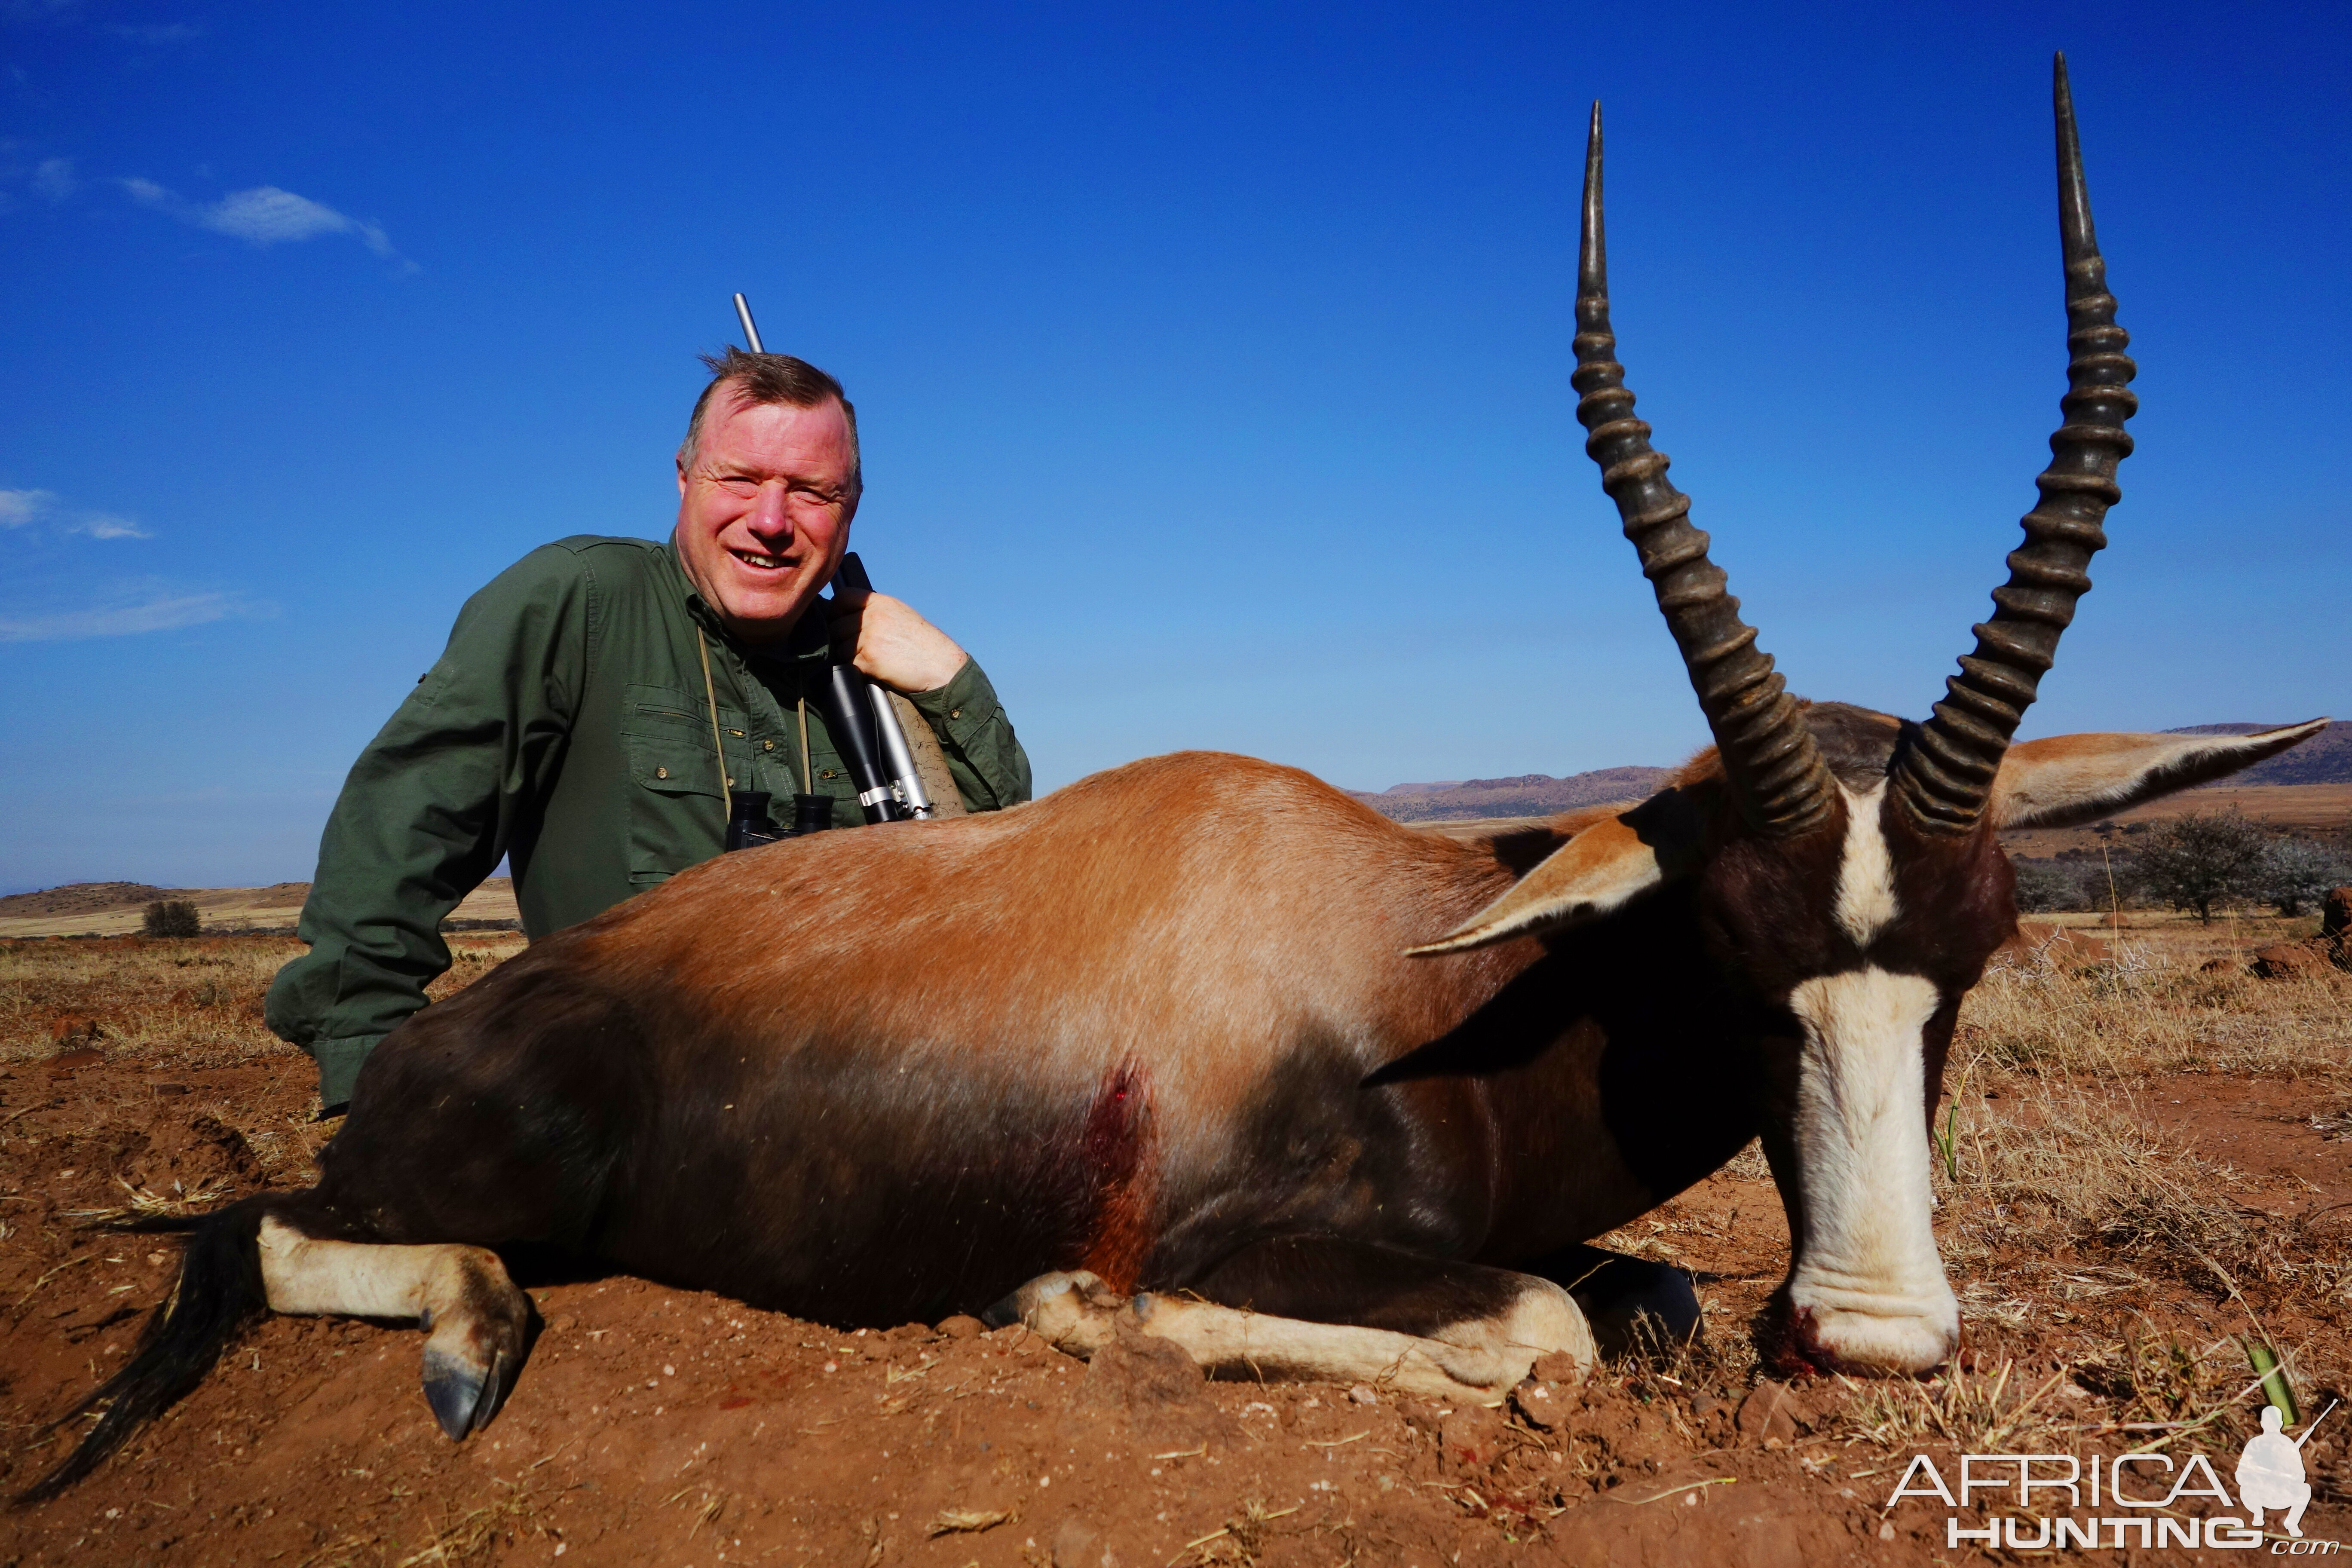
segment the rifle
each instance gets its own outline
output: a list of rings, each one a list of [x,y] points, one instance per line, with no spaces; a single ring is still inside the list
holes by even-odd
[[[887,690],[856,669],[852,660],[855,649],[835,647],[816,696],[821,712],[847,768],[867,823],[930,818],[938,810],[922,784],[912,750]],[[845,591],[870,594],[873,585],[856,552],[845,553],[831,584],[836,599]],[[765,352],[745,296],[738,291],[732,300],[750,350],[756,354]],[[736,847],[737,834],[730,830],[729,847]],[[795,832],[812,829],[796,821]]]

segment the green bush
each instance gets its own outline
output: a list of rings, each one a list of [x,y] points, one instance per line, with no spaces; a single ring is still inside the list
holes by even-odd
[[[187,900],[158,900],[148,905],[143,914],[142,930],[144,935],[162,937],[194,937],[201,933],[201,920],[196,905]]]
[[[2134,847],[2132,882],[2146,895],[2210,922],[2213,907],[2259,896],[2271,846],[2261,828],[2234,810],[2214,813],[2194,811],[2152,826]]]

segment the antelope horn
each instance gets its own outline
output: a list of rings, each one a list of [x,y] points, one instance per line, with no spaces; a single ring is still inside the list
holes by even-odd
[[[2036,480],[2042,499],[2022,520],[2026,543],[2008,556],[2010,581],[1993,593],[1995,613],[1974,629],[1978,642],[1896,767],[1895,794],[1915,824],[1930,833],[1963,833],[1972,828],[1985,806],[2002,757],[2090,582],[2086,563],[2107,542],[2101,525],[2107,509],[2121,498],[2115,472],[2134,446],[2123,425],[2138,405],[2127,385],[2137,373],[2105,279],[2088,201],[2064,57],[2055,57],[2053,87],[2061,234],[2069,327],[2069,392],[2061,399],[2064,421],[2050,439],[2053,460]]]
[[[1769,837],[1792,837],[1819,825],[1828,814],[1832,797],[1828,769],[1770,658],[1755,646],[1757,633],[1738,617],[1738,601],[1727,592],[1725,573],[1708,559],[1709,536],[1688,523],[1689,500],[1665,479],[1670,459],[1649,446],[1650,426],[1633,416],[1634,395],[1625,388],[1609,317],[1602,206],[1601,110],[1596,101],[1591,116],[1583,195],[1573,385],[1580,395],[1577,416],[1589,433],[1587,450],[1601,469],[1601,486],[1613,500],[1684,659],[1727,773],[1751,825]]]

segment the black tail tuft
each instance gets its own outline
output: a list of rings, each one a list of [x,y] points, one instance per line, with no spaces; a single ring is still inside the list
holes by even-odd
[[[122,1229],[187,1231],[179,1279],[171,1297],[149,1318],[135,1354],[123,1368],[46,1430],[52,1431],[95,1410],[102,1412],[68,1457],[14,1500],[20,1507],[54,1497],[91,1471],[125,1443],[136,1430],[196,1387],[236,1335],[266,1309],[266,1296],[259,1266],[258,1232],[263,1215],[286,1202],[288,1194],[260,1194],[188,1221],[134,1224]]]

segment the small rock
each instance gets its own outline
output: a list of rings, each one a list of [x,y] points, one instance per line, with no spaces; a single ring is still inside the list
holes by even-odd
[[[1054,1568],[1118,1568],[1118,1559],[1097,1527],[1080,1516],[1074,1515],[1065,1521],[1055,1532],[1051,1542],[1051,1559]]]
[[[1546,1432],[1557,1429],[1566,1418],[1571,1402],[1559,1395],[1551,1384],[1531,1380],[1521,1384],[1514,1390],[1511,1397],[1514,1409],[1528,1426]]]
[[[53,1054],[63,1055],[79,1047],[89,1046],[105,1037],[107,1031],[93,1018],[85,1016],[68,1015],[53,1019],[51,1032]]]
[[[1205,1373],[1185,1351],[1172,1341],[1144,1333],[1122,1319],[1114,1340],[1095,1352],[1088,1363],[1086,1387],[1091,1398],[1119,1405],[1187,1404],[1199,1400],[1205,1394]]]
[[[1400,1400],[1397,1406],[1400,1415],[1408,1426],[1426,1436],[1436,1437],[1442,1431],[1444,1419],[1438,1413],[1437,1407],[1414,1400]]]
[[[1457,1470],[1478,1468],[1493,1462],[1503,1442],[1501,1435],[1507,1424],[1504,1412],[1477,1403],[1453,1407],[1452,1414],[1444,1416],[1440,1438],[1442,1462]]]
[[[950,1339],[960,1341],[974,1339],[985,1332],[985,1327],[978,1319],[965,1314],[957,1314],[942,1320],[937,1326],[938,1332]]]
[[[1694,1415],[1703,1418],[1714,1415],[1723,1407],[1722,1402],[1709,1394],[1702,1393],[1695,1396],[1690,1403]]]
[[[1379,1395],[1369,1384],[1359,1384],[1350,1387],[1348,1392],[1348,1397],[1351,1402],[1359,1405],[1370,1405],[1379,1404]]]
[[[2323,976],[2329,967],[2328,943],[2315,939],[2309,942],[2282,943],[2256,950],[2251,968],[2257,977],[2271,980]]]
[[[1552,1352],[1538,1357],[1530,1370],[1529,1376],[1539,1381],[1573,1387],[1582,1384],[1586,1381],[1590,1369],[1588,1363],[1570,1352]]]
[[[1076,1393],[1075,1406],[1078,1412],[1096,1412],[1123,1418],[1138,1439],[1172,1449],[1189,1447],[1211,1438],[1227,1441],[1241,1435],[1240,1425],[1209,1399],[1206,1375],[1190,1355],[1172,1341],[1145,1332],[1129,1314],[1121,1313],[1116,1321],[1113,1339],[1092,1353]]]
[[[1877,1532],[1878,1538],[1883,1541],[1893,1541],[1895,1537],[1896,1531],[1890,1520],[1882,1522]]]
[[[1741,1404],[1735,1418],[1735,1426],[1742,1437],[1750,1443],[1766,1444],[1777,1439],[1784,1443],[1794,1440],[1797,1435],[1797,1405],[1787,1384],[1769,1379],[1761,1381]]]

